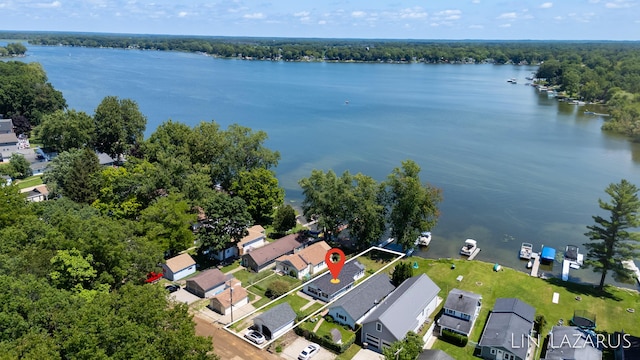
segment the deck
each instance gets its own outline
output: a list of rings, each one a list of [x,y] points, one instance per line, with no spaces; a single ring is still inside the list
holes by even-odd
[[[473,260],[479,253],[481,250],[480,248],[476,248],[474,251],[467,259],[469,261]]]
[[[540,264],[540,257],[538,253],[532,253],[531,258],[533,260],[533,264],[530,275],[534,277],[538,277],[538,273]]]
[[[562,269],[562,273],[561,277],[563,281],[567,281],[569,277],[570,263],[570,261],[564,258],[563,263]]]

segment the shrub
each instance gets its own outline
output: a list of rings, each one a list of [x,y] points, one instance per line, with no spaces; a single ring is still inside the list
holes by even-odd
[[[277,280],[269,284],[265,292],[265,296],[266,296],[272,299],[276,298],[282,295],[283,295],[289,291],[289,285],[286,281]]]
[[[468,341],[468,337],[454,332],[447,329],[442,330],[442,339],[450,343],[461,347],[465,347],[467,345]]]

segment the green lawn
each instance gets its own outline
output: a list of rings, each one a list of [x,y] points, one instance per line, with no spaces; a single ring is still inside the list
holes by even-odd
[[[349,360],[353,358],[362,348],[358,345],[354,343],[354,344],[349,347],[345,352],[336,357],[336,360]]]
[[[226,273],[237,268],[241,266],[241,260],[239,259],[226,266],[222,266],[224,267],[220,268],[221,272]]]
[[[607,287],[605,292],[599,293],[594,290],[593,286],[564,282],[558,279],[543,279],[531,277],[527,274],[508,268],[498,272],[492,270],[493,264],[476,261],[456,260],[431,260],[411,258],[412,262],[417,261],[419,268],[414,270],[414,274],[425,273],[441,288],[440,296],[445,299],[450,289],[457,288],[481,294],[483,298],[483,307],[469,340],[478,343],[483,328],[496,299],[500,297],[516,297],[535,307],[536,315],[543,314],[548,324],[542,329],[541,334],[546,334],[562,318],[567,325],[575,310],[587,310],[595,314],[597,319],[597,331],[613,332],[623,330],[631,334],[640,334],[640,295],[635,291],[613,287]],[[444,350],[456,359],[474,359],[473,354],[474,346],[470,343],[465,349],[437,340],[433,348]],[[559,304],[551,303],[554,291],[560,294]],[[627,313],[627,308],[637,309],[635,313]],[[455,277],[463,275],[463,280],[459,282]],[[456,269],[451,269],[452,262],[456,265]],[[581,300],[576,300],[576,296],[580,296]]]
[[[41,175],[35,175],[25,179],[16,181],[15,183],[18,187],[19,189],[23,189],[29,187],[35,186],[43,184]]]

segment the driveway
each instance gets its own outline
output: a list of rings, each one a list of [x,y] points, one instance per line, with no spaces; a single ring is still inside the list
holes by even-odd
[[[226,325],[231,322],[231,314],[222,315],[212,310],[208,307],[206,307],[198,311],[204,316],[208,318],[214,322]],[[249,313],[255,311],[255,308],[251,304],[247,304],[238,308],[234,307],[233,311],[234,319],[235,320],[239,319]]]
[[[385,358],[380,354],[371,350],[366,349],[362,349],[351,359],[354,360],[381,360]]]
[[[181,288],[181,289],[175,292],[170,294],[170,298],[178,302],[182,302],[187,304],[191,304],[199,300],[203,299],[189,292],[183,288]]]
[[[299,336],[296,340],[284,349],[280,356],[285,359],[293,360],[297,360],[299,353],[311,342]],[[329,351],[321,347],[319,352],[311,360],[331,360],[336,358],[336,355]]]

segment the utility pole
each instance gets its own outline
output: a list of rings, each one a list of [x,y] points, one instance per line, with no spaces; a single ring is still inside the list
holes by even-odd
[[[233,290],[233,286],[231,282],[232,287],[231,285],[230,290],[230,299],[231,317],[231,323],[233,323]]]

